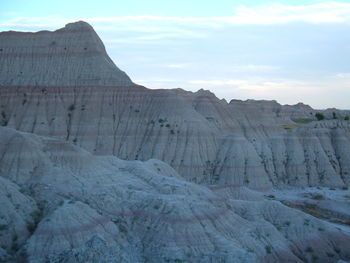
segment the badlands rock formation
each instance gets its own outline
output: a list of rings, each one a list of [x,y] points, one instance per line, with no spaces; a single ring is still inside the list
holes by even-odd
[[[109,58],[101,41],[90,25],[78,21],[54,32],[43,31],[36,33],[0,32],[0,79],[1,91],[0,98],[1,124],[23,131],[67,140],[95,154],[102,155],[106,154],[129,160],[145,160],[156,158],[165,161],[187,179],[199,183],[245,185],[257,189],[267,189],[274,185],[289,184],[299,186],[341,186],[350,184],[350,166],[349,121],[340,119],[317,122],[315,116],[316,111],[306,105],[282,106],[274,101],[232,101],[228,103],[208,91],[188,92],[180,89],[170,90],[150,90],[132,83],[125,73],[119,70]],[[347,112],[336,111],[337,116],[343,117]]]
[[[42,31],[35,33],[2,32],[0,35],[0,67],[1,69],[0,74],[1,86],[95,86],[102,85],[106,86],[123,85],[133,85],[129,77],[123,72],[118,69],[113,62],[107,55],[103,43],[96,34],[91,26],[83,22],[77,22],[79,23],[69,24],[65,27],[54,32]]]
[[[0,32],[0,124],[0,231],[0,261],[12,262],[132,262],[334,262],[339,259],[350,260],[350,234],[346,226],[340,227],[285,205],[256,191],[285,186],[315,186],[344,187],[350,183],[350,122],[344,118],[349,112],[330,109],[324,112],[326,120],[316,121],[315,115],[317,111],[306,105],[283,106],[273,101],[233,101],[229,103],[204,90],[193,93],[179,89],[169,90],[150,90],[136,84],[110,60],[101,41],[90,25],[80,21],[53,32],[44,31],[36,33]]]
[[[136,161],[124,161],[112,156],[95,156],[84,150],[67,142],[57,139],[20,132],[9,128],[0,128],[1,147],[0,151],[1,159],[0,163],[2,179],[1,203],[7,206],[2,206],[1,255],[4,261],[15,258],[33,262],[96,262],[97,258],[106,262],[303,262],[333,262],[338,259],[350,259],[350,234],[329,224],[304,213],[287,207],[276,201],[264,200],[262,195],[242,187],[214,187],[210,189],[184,180],[178,173],[165,163],[152,159],[146,162]]]

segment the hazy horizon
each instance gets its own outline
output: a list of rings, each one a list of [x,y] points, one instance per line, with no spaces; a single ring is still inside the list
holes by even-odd
[[[149,88],[180,88],[192,91],[196,91],[202,88],[212,91],[216,96],[227,100],[236,99],[275,100],[282,104],[294,104],[302,102],[318,109],[332,108],[350,109],[349,95],[350,73],[348,62],[350,51],[348,28],[350,24],[350,4],[345,1],[248,1],[233,1],[223,0],[214,2],[208,1],[195,1],[187,2],[183,0],[174,2],[150,1],[146,2],[138,1],[121,2],[117,1],[100,1],[96,4],[82,1],[53,1],[47,4],[37,0],[33,1],[14,0],[3,2],[0,14],[0,31],[14,30],[25,31],[53,30],[61,28],[67,23],[82,20],[91,24],[104,42],[108,53],[118,67],[127,73],[133,81]]]

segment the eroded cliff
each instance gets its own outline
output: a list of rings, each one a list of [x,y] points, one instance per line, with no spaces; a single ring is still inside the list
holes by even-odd
[[[198,183],[244,185],[257,189],[267,189],[274,185],[288,184],[299,186],[313,186],[322,185],[339,187],[350,183],[350,157],[349,122],[340,118],[332,120],[316,121],[315,115],[316,111],[307,105],[281,106],[277,102],[259,101],[232,101],[228,103],[217,98],[212,93],[203,90],[193,93],[178,89],[172,90],[150,90],[132,83],[128,77],[111,62],[99,38],[90,26],[81,21],[54,32],[25,33],[5,32],[0,34],[1,44],[0,63],[2,69],[0,75],[1,84],[0,107],[1,113],[0,120],[3,126],[8,126],[22,131],[57,137],[69,141],[97,155],[112,154],[120,158],[130,160],[144,160],[155,158],[165,161],[187,179]]]

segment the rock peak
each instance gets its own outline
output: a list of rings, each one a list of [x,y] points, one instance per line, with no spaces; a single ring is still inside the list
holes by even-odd
[[[0,86],[56,86],[65,87],[90,86],[94,87],[105,86],[130,86],[134,85],[128,76],[116,66],[109,57],[101,40],[91,25],[83,21],[69,23],[64,27],[53,32],[47,31],[43,31],[39,34],[30,34],[21,32],[17,32],[9,37],[9,34],[0,34],[1,51],[0,56]]]
[[[64,29],[69,30],[90,30],[94,31],[93,27],[88,23],[84,21],[79,21],[75,22],[69,23],[65,25]]]

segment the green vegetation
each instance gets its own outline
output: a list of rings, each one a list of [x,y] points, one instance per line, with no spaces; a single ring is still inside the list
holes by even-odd
[[[344,119],[345,120],[349,121],[347,120],[349,120],[349,116],[345,116]]]
[[[310,246],[306,248],[305,251],[305,252],[310,253],[312,253],[314,251],[312,247],[310,247]]]
[[[1,126],[7,126],[8,122],[7,117],[5,111],[2,111],[1,114],[2,118],[1,122]]]
[[[265,248],[267,254],[271,254],[272,252],[272,247],[270,245],[266,245]]]
[[[0,231],[2,231],[8,229],[8,225],[6,224],[0,224]]]
[[[74,111],[75,109],[75,105],[73,104],[71,104],[68,108],[69,111]]]
[[[323,120],[325,118],[323,114],[322,113],[318,113],[318,111],[315,115],[315,117],[316,117],[318,121]]]
[[[332,112],[332,115],[333,119],[337,119],[336,113],[334,112]]]
[[[291,222],[289,221],[287,221],[283,223],[287,226],[290,226]]]
[[[296,123],[305,124],[312,122],[314,119],[310,118],[292,118],[292,121]]]
[[[292,129],[300,127],[313,121],[315,120],[311,118],[292,118],[291,120],[296,124],[286,124],[282,126],[285,130],[292,130]]]
[[[326,198],[321,194],[314,194],[312,197],[312,199],[317,200],[323,200]]]

